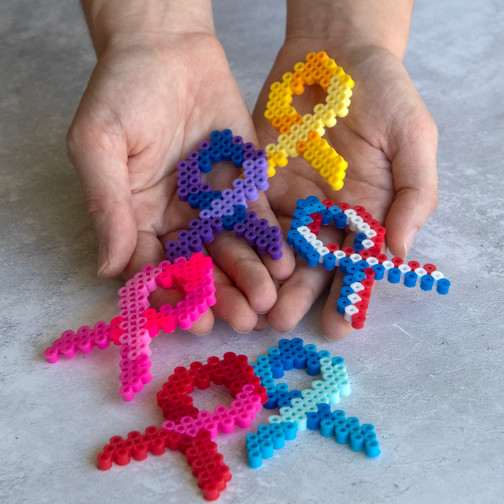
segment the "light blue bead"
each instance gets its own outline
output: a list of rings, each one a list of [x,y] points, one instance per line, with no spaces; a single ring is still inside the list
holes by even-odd
[[[368,457],[372,458],[376,457],[381,454],[380,453],[379,443],[375,439],[369,442],[365,442],[365,453]]]
[[[321,434],[324,437],[330,437],[334,435],[335,428],[334,421],[331,419],[323,419],[320,424]]]
[[[350,449],[353,451],[362,451],[364,448],[364,436],[359,432],[355,432],[350,434]]]
[[[252,450],[248,451],[248,459],[249,467],[254,468],[258,468],[262,466],[262,454],[260,450],[258,449],[254,449],[256,450]]]

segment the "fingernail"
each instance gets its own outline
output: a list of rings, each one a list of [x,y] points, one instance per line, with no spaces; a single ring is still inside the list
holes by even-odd
[[[99,278],[103,276],[103,272],[109,267],[109,263],[108,259],[107,248],[105,245],[101,244],[99,245],[98,258],[98,268],[97,277],[100,277]]]
[[[412,229],[409,233],[404,241],[404,257],[406,257],[414,242],[416,236],[418,232],[418,229]]]

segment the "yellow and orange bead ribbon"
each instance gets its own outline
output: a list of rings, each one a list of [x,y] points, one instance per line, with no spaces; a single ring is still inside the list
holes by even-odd
[[[338,117],[342,118],[347,115],[354,82],[325,52],[309,53],[305,62],[299,62],[294,67],[294,72],[284,73],[281,82],[277,81],[271,85],[265,116],[280,134],[277,139],[277,143],[267,145],[265,150],[268,157],[269,177],[275,176],[276,168],[287,165],[289,157],[302,156],[323,178],[335,190],[342,189],[347,163],[322,137],[325,133],[325,128],[335,126]],[[306,85],[318,84],[327,93],[325,102],[316,105],[312,114],[300,115],[292,105],[293,95],[303,94]]]

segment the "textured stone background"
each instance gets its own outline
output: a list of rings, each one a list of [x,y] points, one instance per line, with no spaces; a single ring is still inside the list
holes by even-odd
[[[336,344],[325,341],[319,330],[320,306],[316,305],[290,336],[298,336],[345,358],[354,392],[340,404],[347,413],[376,425],[383,454],[373,461],[314,433],[303,433],[256,472],[246,467],[243,430],[217,440],[234,477],[220,502],[310,503],[344,501],[348,503],[498,503],[504,496],[504,436],[503,317],[502,302],[504,219],[502,168],[504,109],[504,15],[499,1],[467,2],[426,0],[417,4],[405,63],[439,126],[440,208],[420,233],[410,256],[434,263],[453,281],[449,297],[407,290],[381,283],[376,290],[365,329]],[[116,293],[122,282],[95,279],[96,241],[65,148],[65,134],[93,66],[94,56],[77,2],[4,0],[0,7],[0,399],[0,500],[5,503],[119,502],[124,503],[204,502],[182,454],[171,453],[104,473],[95,468],[95,457],[110,436],[161,422],[154,395],[175,367],[231,350],[255,357],[277,343],[278,335],[272,332],[239,336],[221,323],[204,340],[179,331],[153,342],[153,381],[133,403],[123,403],[117,392],[117,351],[112,349],[50,366],[42,357],[43,349],[65,329],[113,317],[116,312]],[[234,2],[215,1],[216,26],[248,104],[252,106],[283,38],[284,3],[267,0]],[[201,407],[224,400],[216,392],[196,397]],[[309,383],[306,378],[295,374],[290,382]]]

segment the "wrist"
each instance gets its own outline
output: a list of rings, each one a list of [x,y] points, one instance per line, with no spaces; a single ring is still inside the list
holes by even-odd
[[[82,4],[92,41],[98,57],[108,48],[115,45],[154,45],[163,44],[166,40],[177,36],[194,33],[214,35],[214,29],[211,4],[211,0],[186,0],[182,2],[175,0],[82,0]]]
[[[287,0],[287,16],[286,41],[295,40],[311,40],[319,44],[329,44],[352,49],[367,46],[375,46],[387,49],[401,59],[405,52],[409,34],[410,22],[414,0],[318,0]]]

